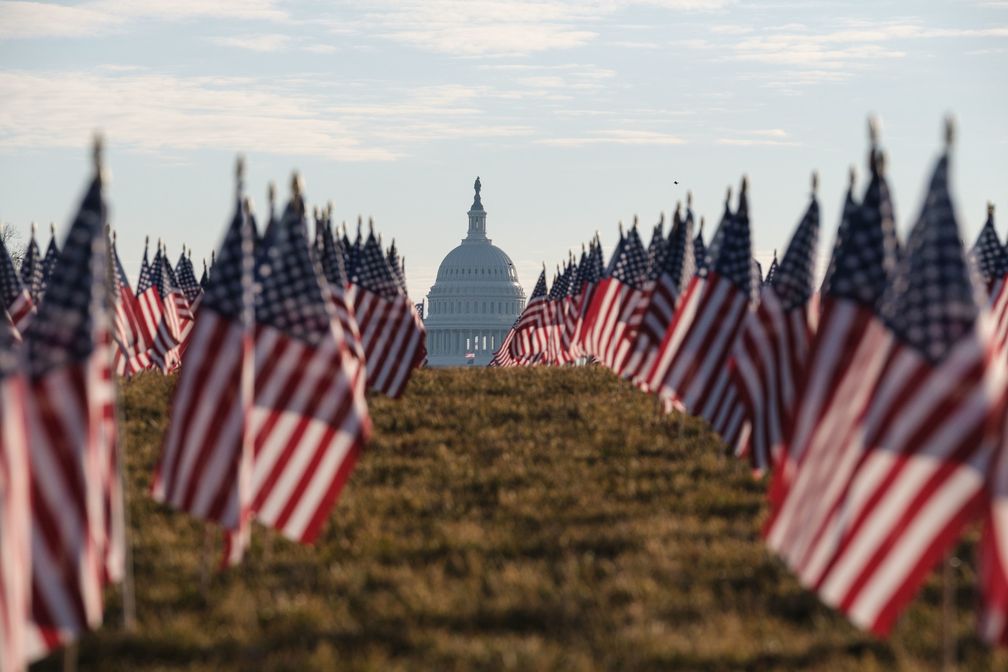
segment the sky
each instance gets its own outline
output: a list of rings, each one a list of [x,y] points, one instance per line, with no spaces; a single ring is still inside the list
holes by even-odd
[[[164,239],[174,260],[185,243],[197,262],[216,246],[233,209],[235,155],[247,156],[247,191],[262,212],[269,180],[286,200],[292,171],[301,171],[310,204],[332,203],[337,222],[373,217],[386,242],[393,237],[406,260],[409,292],[417,301],[428,292],[442,257],[465,236],[474,178],[480,175],[489,237],[511,256],[528,293],[544,263],[552,268],[597,231],[610,251],[620,222],[628,225],[638,216],[645,233],[692,190],[695,211],[713,225],[721,213],[725,189],[748,175],[754,251],[765,267],[775,248],[782,250],[810,200],[810,173],[818,170],[823,222],[821,256],[831,246],[851,164],[865,183],[868,115],[878,116],[899,228],[906,232],[919,212],[926,180],[942,145],[943,119],[951,113],[958,120],[952,167],[954,194],[964,236],[970,242],[983,224],[988,200],[1008,206],[1008,0],[746,2],[739,0],[419,0],[359,2],[256,0],[90,0],[61,3],[0,1],[0,218],[26,235],[35,220],[45,246],[49,221],[64,235],[90,174],[90,141],[95,129],[106,136],[110,212],[126,270],[135,280],[145,236]]]

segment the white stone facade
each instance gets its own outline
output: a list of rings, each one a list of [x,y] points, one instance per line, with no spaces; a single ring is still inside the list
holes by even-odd
[[[526,298],[511,259],[486,237],[486,212],[483,208],[480,195],[481,184],[476,178],[474,203],[469,211],[468,236],[444,258],[438,270],[435,283],[427,296],[427,315],[425,319],[427,338],[428,365],[434,367],[474,365],[481,366],[488,364],[494,352],[524,307]]]

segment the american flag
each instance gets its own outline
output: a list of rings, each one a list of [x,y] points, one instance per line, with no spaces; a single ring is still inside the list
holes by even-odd
[[[38,305],[41,297],[44,280],[43,260],[36,239],[36,227],[34,222],[31,227],[31,234],[29,244],[25,251],[20,270],[21,282],[28,291],[34,304]]]
[[[150,286],[151,280],[151,268],[148,259],[149,237],[145,237],[145,243],[135,295],[139,296],[145,292]]]
[[[488,367],[514,367],[520,365],[514,354],[514,344],[516,322],[508,331],[497,350],[493,355]]]
[[[253,226],[247,209],[241,202],[241,164],[235,212],[220,247],[220,258],[205,291],[188,350],[172,400],[170,416],[152,486],[153,498],[202,519],[213,522],[245,539],[251,514],[252,437],[247,424],[253,401]],[[227,559],[236,563],[244,546],[235,543],[235,553]]]
[[[111,251],[113,266],[113,277],[114,323],[113,338],[117,346],[115,350],[114,367],[117,373],[122,376],[130,376],[148,368],[151,363],[147,353],[151,345],[145,339],[146,332],[139,314],[139,308],[118,254],[114,235],[113,233]]]
[[[579,266],[577,284],[565,317],[566,329],[571,335],[571,350],[577,357],[582,358],[588,355],[584,322],[586,312],[591,303],[595,291],[604,274],[604,263],[600,244],[597,236],[590,242],[586,259]]]
[[[387,260],[394,274],[403,293],[408,294],[407,290],[405,272],[405,259],[401,258],[396,247],[395,240],[393,239],[387,254]]]
[[[405,388],[412,370],[418,367],[426,357],[425,332],[422,321],[390,266],[378,240],[372,230],[360,250],[353,278],[353,306],[365,357],[368,386],[392,398],[398,398]]]
[[[680,207],[676,207],[670,232],[665,242],[665,250],[655,257],[661,262],[650,271],[656,276],[648,293],[645,310],[641,319],[631,356],[624,368],[624,376],[645,387],[644,379],[653,366],[658,353],[658,349],[666,330],[672,321],[683,289],[687,286],[694,273],[693,232],[693,214],[689,209],[684,221],[681,215]]]
[[[572,265],[567,263],[562,271],[558,268],[553,284],[547,296],[548,303],[546,328],[548,343],[548,351],[547,360],[549,364],[559,366],[572,362],[576,357],[572,354],[565,327],[565,299],[568,295],[573,270]]]
[[[615,373],[620,374],[634,339],[642,313],[636,309],[644,298],[648,267],[648,255],[639,236],[636,221],[628,233],[623,237],[611,261],[606,277],[599,282],[591,303],[586,312],[585,323],[592,354]]]
[[[51,223],[50,228],[50,240],[42,262],[43,274],[43,287],[47,284],[54,264],[59,255],[59,249],[56,240],[55,227]]]
[[[726,203],[724,216],[708,250],[706,267],[699,270],[692,280],[672,321],[667,328],[654,366],[648,377],[649,389],[655,390],[668,407],[683,408],[710,421],[724,400],[728,374],[728,357],[750,301],[751,267],[750,239],[745,180],[743,180],[737,211],[732,215]]]
[[[779,266],[775,257],[762,290],[758,307],[748,313],[732,352],[731,370],[732,382],[745,410],[744,421],[749,423],[749,454],[754,468],[760,472],[768,470],[781,447],[796,402],[797,386],[803,378],[812,337],[815,317],[811,304],[815,258],[819,227],[819,205],[813,193],[812,200],[797,228]]]
[[[262,239],[256,261],[255,396],[250,422],[255,451],[252,488],[253,510],[258,520],[293,539],[309,544],[317,537],[372,429],[364,394],[365,372],[349,353],[328,301],[321,271],[310,254],[304,206],[297,188],[293,197],[271,234]]]
[[[990,345],[989,320],[981,306],[953,210],[947,182],[948,154],[938,160],[923,208],[880,304],[882,329],[868,329],[862,337],[881,361],[879,376],[868,375],[857,393],[866,396],[863,413],[855,422],[831,428],[844,439],[826,454],[813,444],[804,455],[787,498],[801,497],[801,525],[793,527],[785,556],[803,584],[816,590],[822,600],[846,614],[854,623],[883,637],[932,568],[956,542],[964,527],[982,513],[987,476],[998,448],[997,422],[1005,410],[1006,363],[996,359]]]
[[[994,225],[994,206],[988,203],[987,218],[970,252],[970,257],[974,262],[981,276],[990,295],[996,295],[999,289],[999,285],[1008,271],[1008,253],[1002,245]]]
[[[867,399],[855,397],[868,377],[878,375],[875,349],[863,338],[867,331],[882,328],[877,319],[878,306],[899,254],[889,189],[882,170],[882,151],[873,143],[868,160],[871,178],[860,205],[854,201],[853,175],[846,197],[834,247],[822,289],[821,313],[809,357],[805,379],[801,384],[791,426],[786,432],[784,450],[774,466],[774,480],[771,490],[771,516],[789,489],[796,466],[810,447],[816,444],[839,446],[843,439],[833,428],[853,425]],[[772,549],[784,553],[784,542],[796,511],[791,509],[798,500],[793,499],[779,521],[772,517],[768,529],[768,540]],[[871,363],[877,368],[870,371],[867,367]]]
[[[517,364],[522,365],[539,361],[546,353],[548,349],[548,341],[545,326],[548,320],[546,313],[548,308],[545,269],[541,273],[524,309],[512,329],[514,335],[510,337],[510,354]]]
[[[693,242],[695,265],[697,272],[705,268],[707,264],[707,252],[703,237],[704,224],[705,222],[701,216],[696,237]],[[730,198],[730,189],[729,196],[726,200],[726,203]]]
[[[34,303],[31,298],[29,293],[22,284],[15,270],[13,262],[7,249],[2,240],[0,240],[0,297],[12,323],[19,332],[24,332],[36,312]]]
[[[102,590],[107,580],[115,580],[122,574],[122,493],[117,471],[118,456],[113,418],[115,393],[111,361],[111,328],[105,212],[100,178],[95,177],[84,199],[51,276],[45,301],[24,337],[29,384],[26,411],[31,458],[33,599],[32,612],[37,629],[29,644],[29,655],[41,655],[67,637],[100,624],[102,619]]]
[[[175,274],[178,280],[179,287],[190,307],[194,306],[195,302],[201,294],[202,290],[195,276],[194,268],[191,262],[191,258],[186,256],[184,247],[175,268]]]
[[[28,634],[28,619],[30,612],[31,576],[31,515],[29,458],[24,407],[26,391],[19,351],[20,339],[12,324],[4,320],[0,322],[0,672],[12,672],[25,669],[26,655],[24,647]]]
[[[365,355],[360,330],[354,311],[348,276],[344,265],[345,259],[342,249],[342,242],[332,234],[331,221],[327,220],[322,224],[319,233],[321,240],[321,253],[319,260],[325,280],[329,298],[349,351],[361,363],[365,363]]]
[[[145,330],[145,340],[150,343],[149,357],[164,373],[173,370],[180,365],[179,347],[192,322],[192,314],[183,294],[172,279],[171,266],[161,245],[149,267],[150,285],[138,298],[142,320]]]
[[[776,250],[774,250],[771,263],[767,270],[766,277],[762,280],[762,284],[767,285],[772,285],[779,267]]]

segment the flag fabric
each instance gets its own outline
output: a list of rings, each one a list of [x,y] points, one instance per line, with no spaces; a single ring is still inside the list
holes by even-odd
[[[688,210],[684,220],[677,206],[668,238],[664,242],[664,250],[655,255],[655,265],[650,271],[651,278],[645,291],[647,300],[641,302],[644,307],[631,355],[624,367],[623,376],[646,389],[645,378],[653,365],[658,354],[658,348],[667,328],[671,323],[683,289],[689,282],[694,272],[695,257],[693,251],[693,213]]]
[[[273,231],[262,239],[256,258],[255,337],[255,389],[253,409],[250,418],[254,444],[252,496],[254,514],[259,521],[302,543],[310,543],[317,537],[372,429],[364,394],[365,372],[348,352],[326,296],[321,272],[310,253],[303,203],[297,191]]]
[[[53,266],[59,254],[59,249],[56,241],[56,237],[54,225],[50,225],[50,240],[48,245],[42,262],[43,278],[43,287],[47,284],[52,271]]]
[[[795,232],[780,264],[775,257],[761,291],[758,307],[748,313],[732,352],[731,367],[732,383],[744,408],[744,421],[749,427],[749,456],[755,470],[762,472],[768,470],[782,445],[796,401],[798,385],[803,379],[812,337],[815,317],[812,312],[813,276],[819,225],[819,205],[814,195]]]
[[[30,450],[32,502],[32,614],[36,632],[29,644],[29,655],[41,655],[65,639],[102,623],[102,587],[122,575],[122,497],[114,423],[114,383],[111,368],[111,334],[108,255],[101,181],[96,177],[86,194],[52,274],[45,299],[24,338],[29,388],[25,406]]]
[[[999,285],[1008,271],[1008,253],[1002,245],[994,226],[994,206],[988,203],[987,218],[970,252],[970,256],[982,278],[988,293],[992,296],[996,295],[999,289]]]
[[[982,514],[987,476],[998,450],[998,426],[1004,410],[1005,364],[993,356],[988,323],[961,240],[947,184],[948,154],[939,159],[920,215],[881,301],[880,316],[885,328],[867,331],[862,337],[882,361],[880,375],[871,378],[863,413],[853,424],[833,427],[845,439],[827,453],[812,445],[799,465],[788,499],[801,497],[801,520],[793,525],[785,557],[803,584],[815,590],[823,601],[841,611],[855,624],[884,637],[933,566],[953,547],[965,526]]]
[[[239,181],[235,213],[225,233],[215,271],[207,286],[172,401],[169,421],[152,484],[152,494],[155,499],[232,532],[240,540],[246,539],[251,513],[253,444],[248,422],[253,400],[253,227],[247,210],[241,202],[241,185]],[[233,563],[239,560],[244,544],[236,543],[226,559]]]
[[[36,226],[32,223],[30,241],[25,251],[20,270],[20,276],[22,284],[28,292],[34,304],[38,305],[41,299],[44,275],[43,266],[43,261],[36,238]]]
[[[137,285],[135,293],[138,297],[150,286],[151,276],[151,271],[148,259],[149,237],[145,237],[145,243]]]
[[[190,259],[184,250],[175,266],[175,274],[178,280],[179,288],[182,292],[189,306],[193,305],[202,292],[202,290],[195,276],[195,272]]]
[[[605,266],[603,259],[600,243],[597,236],[589,244],[587,256],[579,266],[576,285],[568,303],[565,318],[565,329],[570,335],[572,353],[579,358],[590,356],[586,339],[587,335],[584,327],[587,310],[590,305],[596,289],[604,274]]]
[[[28,636],[32,574],[31,565],[31,524],[30,477],[26,419],[24,409],[26,386],[20,359],[20,339],[12,323],[0,320],[0,672],[16,672],[25,669],[27,661],[25,645]]]
[[[185,341],[193,322],[191,309],[180,289],[172,278],[171,265],[164,250],[160,248],[150,265],[150,285],[138,299],[146,331],[147,340],[151,345],[148,355],[153,363],[164,373],[177,369],[181,362],[180,344]]]
[[[774,249],[773,258],[770,265],[767,270],[766,277],[762,280],[762,284],[767,285],[772,285],[776,274],[778,271],[778,262],[776,249],[775,251]]]
[[[403,291],[375,235],[372,230],[360,250],[354,273],[352,287],[354,315],[358,324],[365,357],[368,387],[394,398],[401,396],[412,371],[422,363],[426,356],[425,329],[412,303]]]
[[[706,268],[707,264],[707,252],[703,237],[704,222],[704,218],[701,216],[697,234],[693,242],[695,267],[698,272]],[[730,190],[729,195],[726,201],[730,200]]]
[[[36,313],[35,305],[28,291],[23,285],[15,270],[13,262],[7,249],[2,240],[0,240],[0,297],[12,323],[19,332],[24,331]]]
[[[510,348],[511,356],[520,366],[538,362],[544,357],[548,349],[548,341],[545,326],[547,319],[546,311],[548,307],[545,268],[541,272],[533,291],[523,311],[512,329],[514,334],[510,339]]]
[[[684,409],[709,421],[715,417],[727,386],[728,358],[750,302],[751,266],[750,239],[746,186],[744,179],[736,212],[732,215],[726,201],[725,214],[707,252],[707,265],[694,276],[671,323],[666,330],[654,365],[648,376],[648,387],[656,391],[667,407]]]
[[[767,538],[772,549],[782,553],[797,499],[793,499],[779,521],[774,515],[786,495],[798,464],[813,444],[840,446],[843,439],[835,428],[852,426],[866,402],[865,393],[878,373],[877,353],[865,336],[882,328],[877,316],[880,300],[899,256],[893,211],[888,185],[882,170],[882,151],[874,144],[869,153],[870,180],[860,204],[854,202],[852,181],[849,187],[822,291],[821,312],[805,375],[780,459],[774,466],[774,475],[770,493],[771,515]]]
[[[648,270],[648,255],[640,239],[635,222],[612,258],[607,276],[600,281],[586,314],[585,322],[593,348],[592,353],[601,363],[617,374],[621,375],[643,314],[638,308],[645,299],[645,286]]]
[[[361,339],[360,329],[354,310],[354,299],[345,265],[345,256],[342,250],[342,242],[332,234],[331,221],[325,220],[320,231],[321,239],[321,252],[319,260],[326,283],[327,294],[350,354],[363,365],[365,361],[365,354]]]
[[[150,367],[151,363],[148,353],[151,344],[146,341],[146,332],[143,326],[136,297],[133,293],[118,254],[114,234],[111,249],[113,268],[113,282],[114,320],[113,339],[116,344],[114,359],[114,369],[118,375],[128,377]]]

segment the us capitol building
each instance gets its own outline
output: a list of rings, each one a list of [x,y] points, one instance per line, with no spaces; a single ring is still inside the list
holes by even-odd
[[[475,194],[473,203],[468,212],[468,235],[440,263],[435,282],[427,296],[428,308],[425,323],[427,338],[428,365],[434,367],[488,364],[493,354],[524,307],[525,295],[511,259],[486,236],[486,213],[481,202],[481,184],[478,177],[474,185]]]

